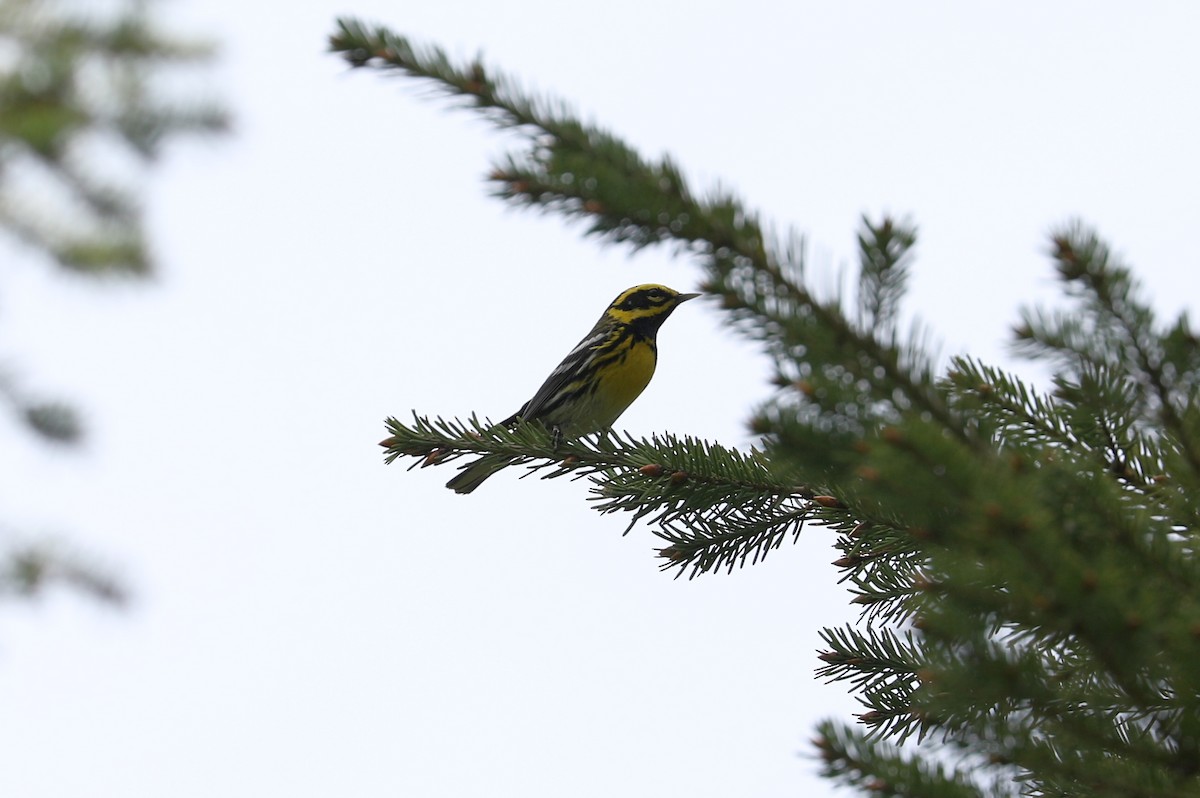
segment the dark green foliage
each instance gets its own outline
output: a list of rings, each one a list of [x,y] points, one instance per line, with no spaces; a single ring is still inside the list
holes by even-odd
[[[991,795],[1005,795],[1002,791],[984,789],[974,783],[965,772],[956,772],[942,764],[904,755],[890,746],[885,746],[854,730],[828,722],[821,725],[816,744],[823,766],[823,774],[842,783],[860,788],[863,794],[893,798],[980,798]]]
[[[639,520],[646,520],[668,545],[659,550],[664,569],[676,569],[691,576],[717,569],[731,569],[757,560],[799,532],[804,520],[820,516],[809,489],[782,481],[767,470],[758,452],[744,454],[708,442],[665,435],[643,441],[622,435],[592,436],[555,443],[550,432],[539,424],[522,424],[511,430],[501,426],[415,417],[411,425],[388,419],[387,463],[403,455],[417,458],[410,467],[440,465],[474,452],[515,457],[514,465],[527,465],[531,472],[543,472],[543,478],[591,476],[596,509],[603,513],[628,512],[631,516],[626,532]]]
[[[1049,393],[1035,390],[1013,375],[964,355],[938,376],[927,335],[900,332],[900,308],[916,229],[892,220],[863,220],[857,297],[820,297],[808,287],[799,239],[769,240],[758,215],[726,191],[701,198],[670,160],[647,161],[607,132],[577,122],[560,104],[528,100],[507,80],[476,62],[459,68],[438,50],[419,51],[398,35],[343,20],[331,42],[353,65],[400,71],[433,81],[506,126],[528,132],[528,148],[499,162],[492,176],[502,198],[586,220],[589,232],[636,246],[670,242],[699,263],[705,290],[721,297],[733,327],[761,343],[777,364],[776,392],[752,419],[763,446],[745,455],[694,439],[585,439],[554,449],[544,429],[501,430],[418,419],[412,428],[390,422],[389,458],[411,454],[430,464],[466,453],[493,452],[519,456],[554,475],[589,475],[602,510],[624,509],[669,542],[662,555],[691,575],[753,562],[812,520],[838,532],[839,567],[864,615],[857,626],[825,630],[820,675],[847,684],[864,704],[860,730],[831,722],[821,727],[817,748],[828,776],[874,796],[1200,796],[1200,574],[1194,551],[1200,489],[1200,356],[1186,317],[1161,326],[1131,276],[1093,232],[1076,223],[1053,236],[1051,251],[1070,307],[1026,310],[1017,331],[1017,349],[1056,368]]]
[[[863,231],[858,236],[860,253],[859,308],[862,323],[868,327],[887,329],[894,326],[908,279],[909,254],[916,241],[916,229],[909,226],[897,225],[886,219],[880,225],[873,225],[868,217],[862,217]]]

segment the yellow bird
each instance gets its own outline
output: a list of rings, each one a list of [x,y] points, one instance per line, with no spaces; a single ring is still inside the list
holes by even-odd
[[[651,380],[657,361],[656,335],[662,324],[680,304],[701,295],[696,293],[680,293],[663,285],[643,284],[624,291],[611,303],[597,323],[552,372],[534,396],[501,424],[509,427],[521,421],[538,421],[552,431],[557,438],[574,438],[608,429],[642,392]],[[470,493],[495,472],[510,464],[512,457],[490,453],[465,466],[460,473],[447,483],[447,487],[461,494]]]

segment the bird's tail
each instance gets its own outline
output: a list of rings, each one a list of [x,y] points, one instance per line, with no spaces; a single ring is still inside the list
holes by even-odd
[[[446,487],[451,489],[460,494],[469,494],[493,474],[511,464],[515,458],[505,455],[489,454],[481,457],[463,468],[456,476],[446,483]]]

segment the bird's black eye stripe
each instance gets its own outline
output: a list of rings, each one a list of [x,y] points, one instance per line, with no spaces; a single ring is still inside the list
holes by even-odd
[[[659,305],[663,305],[670,300],[670,296],[663,290],[656,288],[640,291],[631,295],[621,302],[619,307],[626,310],[644,309]]]

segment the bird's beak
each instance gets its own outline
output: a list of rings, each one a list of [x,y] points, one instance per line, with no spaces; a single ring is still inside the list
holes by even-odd
[[[682,294],[679,294],[677,298],[677,302],[681,303],[688,300],[702,296],[702,293],[686,293]]]

